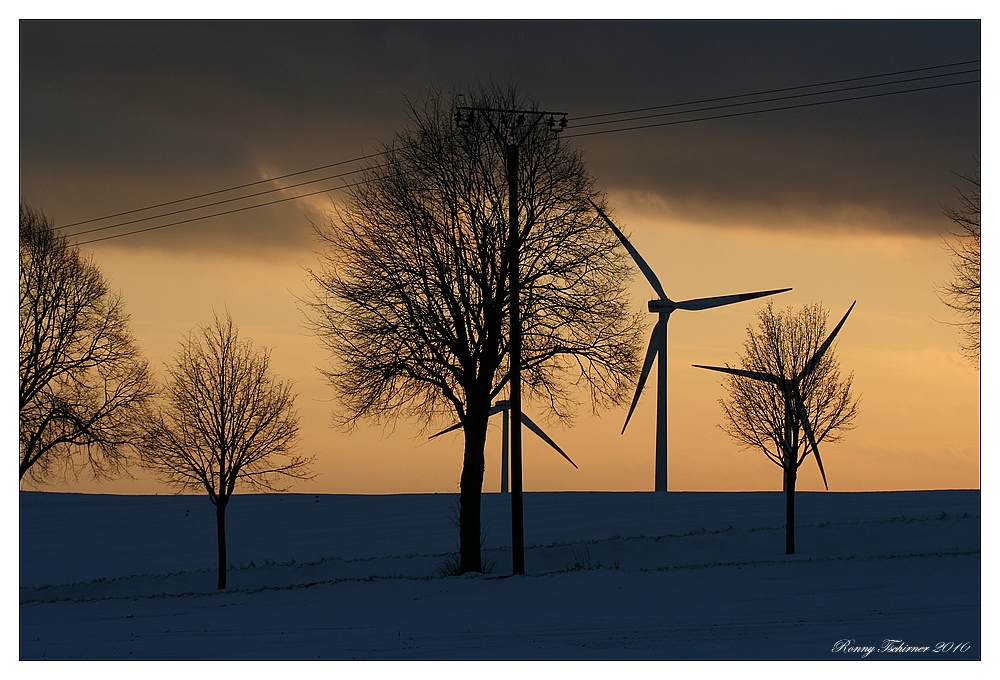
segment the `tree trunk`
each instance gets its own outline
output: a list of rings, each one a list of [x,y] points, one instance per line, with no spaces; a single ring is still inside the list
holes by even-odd
[[[218,569],[218,590],[222,590],[226,589],[226,577],[227,563],[226,546],[225,523],[225,512],[228,499],[220,497],[217,501],[216,506],[217,531],[219,568]]]
[[[786,555],[791,555],[795,553],[794,533],[795,525],[795,516],[794,498],[796,477],[797,469],[793,466],[787,466],[785,470],[786,523]]]
[[[489,413],[489,401],[484,406],[469,404],[464,428],[465,438],[465,449],[463,467],[460,484],[460,502],[459,521],[460,543],[460,573],[482,572],[481,547],[481,500],[485,463],[484,453]]]

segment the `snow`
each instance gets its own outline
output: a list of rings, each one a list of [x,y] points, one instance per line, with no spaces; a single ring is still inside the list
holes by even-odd
[[[866,660],[964,660],[981,658],[981,533],[979,489],[872,493],[796,493],[796,556],[784,555],[784,499],[781,493],[530,493],[525,495],[526,576],[510,577],[509,496],[483,495],[484,554],[493,571],[485,575],[444,576],[441,571],[457,550],[456,495],[237,495],[228,510],[229,589],[217,592],[214,507],[202,496],[128,496],[19,492],[20,659],[449,660],[842,660],[862,658],[861,647],[874,646]],[[931,651],[877,651],[886,639]],[[934,644],[969,643],[967,652],[934,653]]]

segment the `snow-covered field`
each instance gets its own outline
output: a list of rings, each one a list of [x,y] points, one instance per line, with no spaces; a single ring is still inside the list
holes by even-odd
[[[247,495],[234,497],[228,512],[229,590],[216,592],[214,507],[202,496],[118,496],[20,492],[20,659],[685,659],[948,660],[981,658],[980,494],[978,490],[867,493],[797,493],[797,555],[784,555],[784,500],[780,493],[529,493],[525,497],[526,576],[511,577],[509,500],[495,493],[484,496],[484,549],[493,573],[460,577],[440,575],[457,547],[456,496]]]

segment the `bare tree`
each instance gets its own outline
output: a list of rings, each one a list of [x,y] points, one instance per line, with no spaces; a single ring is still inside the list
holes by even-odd
[[[826,485],[826,477],[818,447],[819,442],[838,442],[853,425],[859,402],[852,394],[853,372],[842,379],[832,343],[854,305],[830,335],[826,335],[827,311],[819,304],[808,305],[796,312],[790,307],[776,313],[770,301],[758,314],[757,327],[749,326],[738,368],[702,367],[727,373],[723,385],[729,394],[720,401],[727,421],[720,427],[741,446],[763,451],[767,458],[783,470],[783,486],[786,496],[786,554],[794,554],[794,497],[797,471],[808,455],[813,452]]]
[[[959,343],[960,351],[978,371],[980,364],[980,273],[981,251],[980,176],[979,160],[977,156],[977,168],[973,175],[957,175],[968,183],[969,189],[956,188],[959,198],[959,208],[945,207],[944,214],[953,222],[953,229],[949,232],[952,239],[946,240],[946,246],[952,257],[953,278],[938,290],[938,294],[944,304],[958,313],[962,320],[957,323],[962,338]]]
[[[155,388],[146,364],[131,334],[121,297],[110,290],[98,267],[58,232],[45,214],[21,203],[19,214],[19,478],[35,482],[88,469],[95,478],[109,477],[123,469],[128,451],[138,434],[136,427]]]
[[[307,479],[306,467],[310,461],[292,453],[298,432],[298,420],[290,383],[275,379],[269,372],[269,350],[255,350],[251,341],[241,341],[228,312],[223,320],[216,315],[212,324],[199,327],[182,341],[180,350],[167,370],[168,376],[164,403],[151,419],[141,458],[143,465],[179,489],[204,490],[216,508],[219,567],[218,589],[226,588],[226,557],[225,512],[238,483],[242,481],[255,490],[278,491],[277,482],[281,479]]]
[[[350,429],[362,418],[382,423],[412,415],[425,424],[453,413],[462,425],[465,441],[460,490],[460,571],[480,572],[480,509],[487,424],[492,403],[508,386],[509,293],[508,192],[504,153],[481,120],[459,134],[452,122],[456,104],[433,91],[421,105],[410,105],[410,126],[388,143],[326,227],[316,230],[325,247],[320,270],[310,272],[316,291],[308,310],[313,329],[332,356],[333,367],[323,372],[343,403],[341,423]],[[604,227],[589,199],[604,205],[579,155],[540,126],[529,133],[520,146],[519,200],[523,392],[526,398],[544,402],[551,417],[569,417],[585,392],[594,410],[625,399],[634,377],[639,341],[639,318],[629,312],[626,287],[631,275],[613,234]],[[459,103],[507,110],[533,107],[512,91],[467,92]]]

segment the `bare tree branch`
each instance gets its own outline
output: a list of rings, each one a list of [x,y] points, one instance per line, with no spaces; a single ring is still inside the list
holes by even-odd
[[[790,460],[796,469],[809,453],[801,421],[796,412],[792,421],[793,433],[787,433],[785,396],[778,385],[728,373],[723,382],[728,394],[720,402],[725,415],[723,430],[744,447],[763,451],[770,460],[781,468]],[[777,312],[770,302],[758,312],[757,327],[749,326],[743,352],[738,359],[738,368],[775,375],[790,383],[801,372],[826,338],[827,311],[820,304],[806,305],[796,313],[791,307]],[[853,373],[841,378],[834,344],[810,372],[802,376],[798,389],[804,403],[805,414],[812,426],[817,443],[839,441],[854,424],[860,400],[852,396]],[[794,442],[791,450],[786,450],[788,441]]]
[[[97,266],[79,253],[42,213],[20,203],[19,260],[20,321],[19,326],[19,445],[19,478],[37,483],[54,476],[76,475],[85,468],[97,479],[123,471],[128,451],[140,433],[137,427],[155,388],[147,366],[128,328],[129,319],[120,296],[110,291]]]
[[[959,350],[978,371],[980,364],[980,307],[981,228],[979,156],[976,160],[977,167],[973,175],[957,175],[969,185],[969,189],[956,188],[959,198],[959,208],[944,206],[944,214],[953,222],[953,229],[949,231],[951,239],[945,239],[945,246],[952,257],[953,278],[938,289],[939,297],[945,305],[959,314],[961,320],[956,323],[960,330]]]

